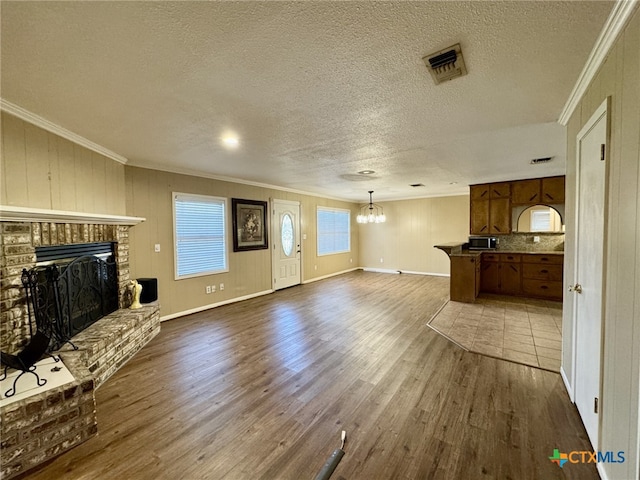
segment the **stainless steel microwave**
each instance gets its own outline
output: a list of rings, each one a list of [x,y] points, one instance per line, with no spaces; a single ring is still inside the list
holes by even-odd
[[[481,250],[496,249],[498,245],[498,239],[495,237],[469,237],[468,248],[471,250]]]

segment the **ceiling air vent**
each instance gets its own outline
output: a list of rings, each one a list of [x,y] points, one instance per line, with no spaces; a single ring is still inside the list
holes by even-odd
[[[413,183],[415,184],[410,184],[410,186],[416,188],[420,187],[424,187],[425,185],[421,183]]]
[[[543,157],[539,158],[535,158],[530,161],[531,164],[540,164],[547,163],[551,161],[553,157]]]
[[[433,79],[435,84],[437,85],[445,81],[453,79],[467,74],[467,71],[462,54],[460,43],[423,57],[423,60]]]

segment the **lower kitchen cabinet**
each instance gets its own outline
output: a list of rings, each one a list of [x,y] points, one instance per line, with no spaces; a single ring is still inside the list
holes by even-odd
[[[563,292],[563,255],[557,255],[527,254],[523,256],[522,264],[523,268],[523,293],[528,296],[543,298],[554,300],[562,300]]]
[[[450,298],[452,301],[467,302],[473,302],[480,291],[480,263],[481,259],[480,255],[463,255],[457,256],[453,255],[450,257],[451,265],[450,288]]]
[[[521,284],[521,257],[519,254],[507,253],[482,253],[481,280],[481,288],[482,292],[510,295],[519,295],[522,289]]]

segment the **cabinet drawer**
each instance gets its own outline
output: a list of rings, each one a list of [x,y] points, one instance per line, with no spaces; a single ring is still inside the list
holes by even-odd
[[[546,264],[550,264],[563,265],[563,255],[555,255],[533,254],[523,255],[523,263]]]
[[[523,279],[523,291],[525,295],[547,298],[562,299],[562,282],[528,279]]]
[[[562,265],[556,265],[552,264],[548,265],[533,264],[529,263],[523,263],[523,279],[529,279],[542,280],[558,282],[562,282],[563,272]]]
[[[499,254],[489,253],[482,253],[482,262],[498,262],[499,260]]]

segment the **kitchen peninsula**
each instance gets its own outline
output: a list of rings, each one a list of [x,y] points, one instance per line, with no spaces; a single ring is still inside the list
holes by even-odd
[[[564,176],[520,180],[470,186],[470,234],[475,235],[492,235],[496,237],[479,237],[487,243],[483,249],[473,249],[475,245],[483,242],[475,242],[471,246],[466,242],[457,242],[435,245],[449,256],[451,263],[450,297],[452,301],[473,302],[481,292],[561,301],[563,293],[564,234],[561,217],[564,213]]]

